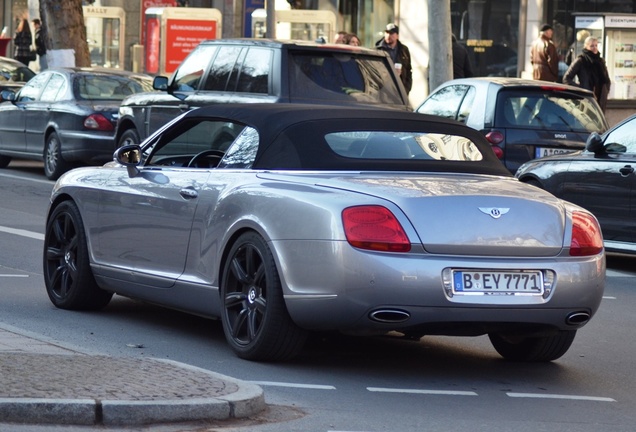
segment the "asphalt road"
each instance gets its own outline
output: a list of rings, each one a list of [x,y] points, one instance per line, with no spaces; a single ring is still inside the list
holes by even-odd
[[[609,255],[605,298],[597,315],[577,336],[569,352],[558,361],[547,364],[522,364],[503,361],[485,338],[426,337],[416,342],[395,337],[365,338],[348,336],[316,335],[299,358],[289,363],[253,363],[236,358],[226,346],[220,323],[149,305],[116,296],[111,304],[100,313],[80,313],[55,309],[46,296],[41,273],[42,239],[48,195],[53,185],[41,173],[41,164],[22,163],[0,171],[0,322],[97,353],[118,356],[145,356],[171,359],[262,385],[271,410],[254,421],[227,424],[154,426],[143,430],[188,431],[234,430],[239,431],[492,431],[634,431],[636,422],[636,378],[633,372],[633,359],[636,355],[636,278],[636,257]],[[61,428],[0,425],[1,431],[82,431],[91,429],[72,427]]]

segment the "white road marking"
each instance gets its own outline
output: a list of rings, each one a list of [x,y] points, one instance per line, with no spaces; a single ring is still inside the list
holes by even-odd
[[[387,388],[367,387],[367,390],[371,392],[401,393],[410,394],[419,394],[442,395],[472,396],[476,396],[479,395],[475,392],[469,391],[451,391],[443,390],[421,389],[407,389]]]
[[[612,398],[602,397],[587,396],[571,395],[547,394],[525,393],[514,393],[510,392],[506,393],[509,397],[518,398],[533,398],[556,399],[583,400],[603,402],[616,402],[616,400]]]
[[[249,381],[252,383],[257,385],[282,387],[297,388],[315,389],[324,390],[335,390],[336,386],[320,385],[307,384],[295,383],[275,382],[267,381]]]
[[[610,296],[603,296],[602,299],[609,300],[616,300],[616,297]]]
[[[8,274],[0,274],[0,277],[4,277],[11,278],[9,277],[22,278],[28,278],[29,276],[30,275],[26,275]]]
[[[606,276],[615,277],[629,277],[634,276],[634,273],[632,272],[623,271],[610,269],[606,269]]]
[[[2,173],[1,175],[0,173],[0,177],[12,178],[13,179],[22,180],[40,183],[44,184],[53,185],[55,182],[51,180],[46,180],[30,178],[8,174],[6,174]]]
[[[0,226],[0,232],[4,232],[6,233],[13,234],[21,236],[35,239],[40,240],[44,240],[44,235],[39,233],[28,231],[26,230],[10,228],[11,227]]]

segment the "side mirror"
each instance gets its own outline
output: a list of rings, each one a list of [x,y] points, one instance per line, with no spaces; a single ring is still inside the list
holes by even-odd
[[[153,80],[153,89],[158,90],[164,91],[168,91],[168,84],[169,82],[167,77],[163,76],[156,76]]]
[[[587,139],[586,144],[586,150],[595,153],[605,152],[603,144],[603,140],[600,134],[596,132],[592,132]]]
[[[135,177],[139,172],[138,167],[141,161],[141,147],[138,145],[126,145],[117,149],[114,153],[113,157],[116,162],[126,167],[130,177]]]
[[[4,101],[9,101],[14,102],[16,99],[16,93],[12,90],[4,89],[0,94],[1,99]]]

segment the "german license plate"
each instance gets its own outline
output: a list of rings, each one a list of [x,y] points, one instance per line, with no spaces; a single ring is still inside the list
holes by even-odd
[[[460,295],[543,295],[543,283],[542,272],[533,270],[519,271],[493,271],[471,270],[453,270],[453,293]]]
[[[559,154],[565,154],[573,152],[573,150],[566,149],[560,148],[552,148],[536,147],[535,150],[535,157],[538,158]]]

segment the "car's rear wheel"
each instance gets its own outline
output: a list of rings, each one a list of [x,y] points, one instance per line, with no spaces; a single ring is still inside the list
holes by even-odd
[[[223,327],[226,338],[233,351],[241,358],[252,360],[268,361],[289,359],[300,352],[307,337],[307,332],[296,325],[290,317],[285,304],[279,275],[272,254],[263,238],[255,232],[248,232],[240,236],[230,249],[224,268],[221,286],[221,294],[223,303],[222,318]]]
[[[51,132],[46,139],[44,155],[44,169],[46,177],[51,180],[55,180],[61,176],[65,172],[70,169],[70,165],[63,158],[61,152],[61,143],[58,136],[55,132]]]
[[[139,144],[141,140],[138,133],[135,129],[129,129],[123,132],[118,143],[118,148],[126,145],[132,145]]]
[[[496,351],[503,357],[508,360],[534,362],[546,362],[556,360],[565,354],[570,347],[576,335],[576,330],[570,330],[566,331],[560,331],[552,336],[533,337],[529,337],[491,333],[489,336],[491,342]]]
[[[59,204],[52,212],[47,222],[44,243],[43,266],[44,280],[48,296],[55,306],[62,309],[79,310],[100,310],[108,304],[113,294],[99,288],[95,280],[90,267],[86,237],[81,216],[76,204],[71,201],[66,201]]]
[[[4,168],[8,166],[12,159],[11,157],[7,156],[0,156],[0,168]]]

